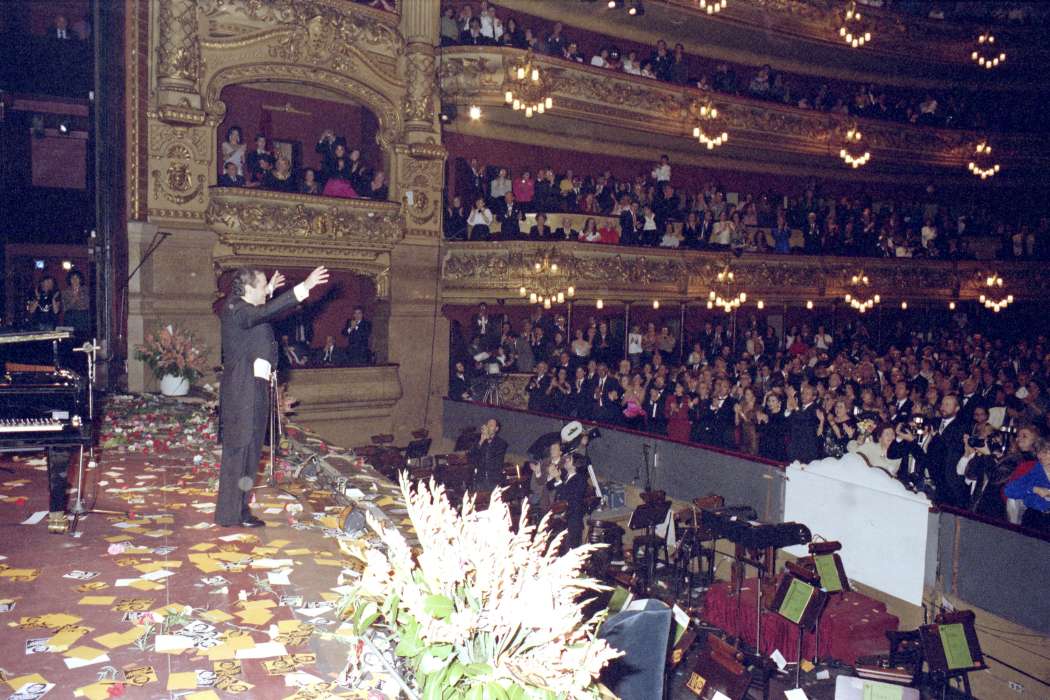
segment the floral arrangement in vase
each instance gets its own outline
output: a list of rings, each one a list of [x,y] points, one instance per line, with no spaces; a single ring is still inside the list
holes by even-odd
[[[192,334],[176,326],[168,324],[157,333],[146,335],[143,343],[135,347],[136,357],[147,365],[159,380],[167,376],[179,378],[191,383],[200,378],[207,368],[206,348],[198,345]]]
[[[597,581],[581,575],[587,559],[600,545],[584,545],[559,556],[562,535],[551,536],[546,517],[537,528],[528,524],[525,506],[516,528],[498,490],[493,493],[488,510],[478,511],[469,495],[458,512],[450,504],[443,487],[432,482],[411,487],[402,474],[400,485],[421,549],[415,554],[398,531],[370,521],[385,547],[356,548],[341,542],[345,553],[364,561],[362,577],[344,599],[344,612],[359,636],[372,627],[384,627],[396,642],[395,654],[407,662],[423,700],[511,700],[568,698],[578,700],[605,697],[597,679],[602,667],[622,654],[595,635],[605,613],[584,620],[585,593],[604,590]]]

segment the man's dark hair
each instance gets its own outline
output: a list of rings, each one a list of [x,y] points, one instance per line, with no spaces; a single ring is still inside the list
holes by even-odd
[[[257,277],[260,273],[260,270],[245,267],[237,269],[234,275],[231,288],[231,294],[238,298],[244,296],[246,289],[254,284]]]
[[[68,273],[66,277],[66,281],[67,285],[71,285],[71,280],[75,277],[79,278],[81,284],[84,285],[85,281],[84,275],[78,270],[73,270]]]

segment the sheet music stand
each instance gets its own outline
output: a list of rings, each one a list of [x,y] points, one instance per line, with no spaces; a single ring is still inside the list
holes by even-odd
[[[951,613],[943,613],[936,618],[934,624],[921,626],[919,630],[920,642],[932,682],[941,688],[942,697],[952,678],[961,678],[966,698],[973,698],[968,677],[970,671],[983,670],[987,668],[974,626],[975,616],[972,611],[958,611]]]
[[[812,578],[807,579],[797,568],[789,571],[782,578],[771,607],[774,612],[798,627],[798,650],[796,666],[795,688],[800,687],[800,675],[804,632],[813,629],[819,624],[819,620],[828,599],[828,594],[819,587],[818,581]]]
[[[656,540],[660,539],[655,535],[655,528],[665,520],[672,503],[668,500],[643,503],[636,508],[632,514],[628,525],[629,529],[636,531],[645,530],[646,534],[637,539],[644,538],[643,543],[646,550],[646,591],[652,586],[655,575],[656,553]]]
[[[742,700],[747,694],[751,681],[751,675],[738,659],[736,648],[708,632],[706,647],[696,659],[693,669],[685,681],[685,688],[704,700],[712,700],[717,692],[731,700]]]

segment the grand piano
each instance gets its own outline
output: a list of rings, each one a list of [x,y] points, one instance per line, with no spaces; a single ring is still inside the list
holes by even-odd
[[[82,469],[83,449],[92,445],[94,404],[90,384],[84,377],[69,369],[61,368],[59,343],[72,338],[72,332],[67,330],[0,333],[0,349],[15,348],[23,359],[26,355],[24,349],[34,347],[33,358],[47,357],[48,344],[52,364],[31,364],[5,361],[0,379],[0,452],[46,452],[48,460],[50,528],[52,532],[65,532],[69,462],[76,452]]]

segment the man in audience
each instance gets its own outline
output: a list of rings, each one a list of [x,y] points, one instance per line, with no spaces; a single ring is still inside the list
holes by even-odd
[[[245,183],[244,177],[238,174],[236,162],[227,162],[224,166],[224,173],[219,179],[218,185],[224,187],[244,187]]]
[[[55,16],[54,21],[54,25],[49,33],[49,37],[61,40],[67,40],[72,38],[70,32],[67,19],[64,15],[60,14]]]
[[[798,392],[789,386],[787,393],[787,408],[785,415],[788,421],[788,438],[787,455],[790,460],[805,464],[821,458],[821,452],[818,434],[823,427],[825,417],[823,412],[816,402],[816,392],[811,384],[805,383]]]
[[[468,28],[461,33],[460,38],[460,44],[464,45],[481,46],[493,45],[493,41],[481,32],[481,22],[479,18],[475,17],[470,19]]]
[[[496,215],[497,219],[500,223],[500,238],[503,240],[513,240],[519,238],[521,234],[520,226],[522,221],[524,221],[524,213],[516,202],[513,192],[506,192],[502,198],[502,206],[499,207]]]
[[[345,363],[345,355],[344,351],[336,346],[334,336],[327,334],[324,346],[316,353],[316,364],[322,366],[338,366]]]
[[[347,358],[348,363],[352,365],[365,365],[370,363],[371,359],[370,342],[371,322],[364,318],[363,307],[355,306],[352,312],[352,316],[348,320],[343,332],[348,337]]]
[[[490,418],[481,427],[479,440],[467,452],[468,461],[473,469],[473,487],[475,491],[490,491],[497,487],[502,485],[503,477],[504,458],[508,448],[507,442],[498,435],[501,428],[500,422],[494,418]]]
[[[561,22],[555,22],[551,33],[546,36],[545,43],[545,51],[550,56],[559,58],[563,58],[567,44],[567,40],[563,35],[563,26]]]
[[[536,224],[531,227],[529,233],[530,240],[550,240],[553,236],[551,228],[547,223],[547,216],[542,211],[536,215]]]
[[[309,362],[309,355],[308,351],[304,346],[291,342],[289,335],[282,335],[281,340],[281,362],[287,369],[295,369],[307,366]]]
[[[271,169],[274,163],[273,157],[267,146],[267,139],[265,135],[260,133],[255,136],[255,148],[246,156],[245,165],[245,171],[246,181],[261,183],[265,175],[264,169],[267,170]]]

